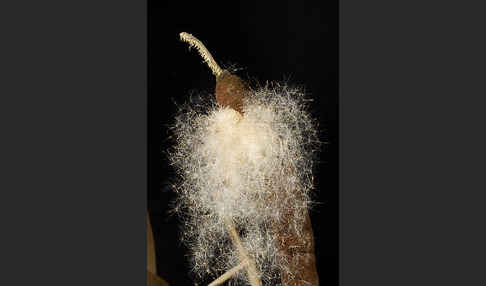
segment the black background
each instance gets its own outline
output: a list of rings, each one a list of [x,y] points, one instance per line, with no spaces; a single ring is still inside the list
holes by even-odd
[[[222,67],[234,65],[243,69],[236,73],[243,78],[250,78],[261,82],[275,80],[287,80],[292,84],[303,85],[305,90],[314,101],[311,112],[319,121],[323,146],[316,175],[316,201],[320,203],[314,207],[311,216],[315,236],[317,265],[321,285],[338,285],[338,83],[338,1],[208,1],[148,1],[148,205],[156,243],[157,267],[160,275],[172,285],[189,285],[193,283],[185,247],[180,243],[179,222],[177,218],[168,214],[169,203],[175,196],[169,185],[174,176],[164,153],[171,143],[167,138],[167,125],[172,123],[176,107],[175,102],[182,103],[188,99],[190,93],[199,91],[214,94],[215,78],[194,49],[189,50],[187,44],[179,40],[179,32],[190,32],[204,43]]]

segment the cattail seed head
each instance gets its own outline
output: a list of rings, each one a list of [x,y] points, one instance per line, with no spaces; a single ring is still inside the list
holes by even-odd
[[[279,279],[281,273],[290,273],[292,268],[286,256],[280,251],[277,230],[273,227],[280,224],[288,234],[302,237],[313,183],[312,177],[313,157],[317,151],[319,144],[315,122],[307,111],[308,105],[302,90],[288,87],[284,83],[248,91],[241,106],[242,115],[235,109],[221,106],[211,99],[206,99],[207,104],[195,106],[188,104],[182,107],[172,128],[175,144],[168,156],[181,178],[177,186],[178,198],[176,208],[184,222],[184,237],[192,252],[194,272],[203,277],[207,275],[216,277],[241,263],[240,255],[233,246],[224,221],[232,220],[239,232],[243,246],[254,261],[263,282],[273,284]],[[247,275],[242,271],[231,281],[247,281]]]
[[[180,112],[173,127],[176,143],[170,154],[171,161],[177,168],[181,181],[178,187],[179,199],[176,208],[185,220],[185,235],[194,255],[194,269],[199,275],[216,274],[229,270],[238,279],[231,281],[242,281],[255,286],[261,286],[263,281],[270,283],[279,281],[287,286],[319,285],[315,263],[313,234],[307,210],[310,199],[310,191],[313,187],[312,160],[319,144],[315,123],[308,114],[302,91],[290,88],[284,84],[251,90],[245,81],[228,71],[220,68],[202,42],[188,33],[180,33],[181,39],[197,49],[216,77],[216,104],[208,104],[198,111],[188,104]],[[244,264],[247,269],[247,275],[233,270]],[[228,278],[228,272],[210,284],[215,285]]]

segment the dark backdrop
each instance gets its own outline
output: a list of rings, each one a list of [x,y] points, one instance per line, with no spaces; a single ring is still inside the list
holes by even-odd
[[[322,133],[322,140],[326,142],[322,151],[316,175],[317,193],[316,200],[320,203],[311,213],[316,243],[317,264],[321,285],[338,285],[338,121],[338,5],[337,1],[227,1],[216,4],[211,1],[148,1],[148,203],[156,244],[158,272],[172,285],[193,285],[185,247],[179,242],[179,218],[168,215],[169,203],[175,196],[169,185],[174,176],[163,153],[171,143],[167,140],[167,125],[173,122],[175,103],[183,103],[192,91],[214,92],[215,78],[193,48],[189,53],[187,44],[180,41],[178,35],[182,31],[193,34],[205,44],[221,66],[235,64],[243,69],[237,73],[244,78],[250,77],[260,81],[290,79],[291,83],[302,84],[315,102],[312,113],[319,120]]]

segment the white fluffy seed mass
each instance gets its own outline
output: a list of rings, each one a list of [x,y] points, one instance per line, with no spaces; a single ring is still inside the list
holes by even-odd
[[[285,259],[281,256],[277,247],[274,226],[282,223],[284,213],[291,214],[290,222],[286,227],[297,236],[301,234],[306,212],[310,202],[310,192],[313,188],[313,158],[319,148],[316,123],[308,112],[308,103],[301,89],[275,83],[251,91],[250,96],[245,99],[244,116],[230,108],[220,108],[213,99],[204,98],[205,104],[188,103],[181,108],[172,128],[175,141],[174,148],[169,151],[169,159],[176,168],[181,180],[176,187],[178,198],[175,208],[183,220],[184,240],[192,251],[193,271],[201,278],[208,276],[215,278],[241,262],[241,258],[232,243],[225,223],[229,220],[234,222],[244,246],[255,262],[263,283],[267,285],[278,283],[280,271],[286,271]],[[246,271],[242,269],[229,284],[248,283]]]

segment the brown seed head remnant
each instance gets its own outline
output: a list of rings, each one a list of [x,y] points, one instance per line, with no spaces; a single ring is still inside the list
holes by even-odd
[[[242,114],[243,112],[243,101],[249,91],[248,85],[239,77],[226,70],[221,69],[203,43],[192,35],[184,32],[180,33],[181,40],[187,42],[191,47],[195,47],[198,51],[203,59],[210,68],[216,77],[216,101],[223,107],[230,107]]]
[[[216,80],[216,99],[219,104],[223,107],[230,107],[237,111],[241,114],[243,113],[243,102],[244,98],[248,95],[249,89],[247,83],[245,82],[239,77],[230,73],[228,70],[224,70],[220,76]]]

